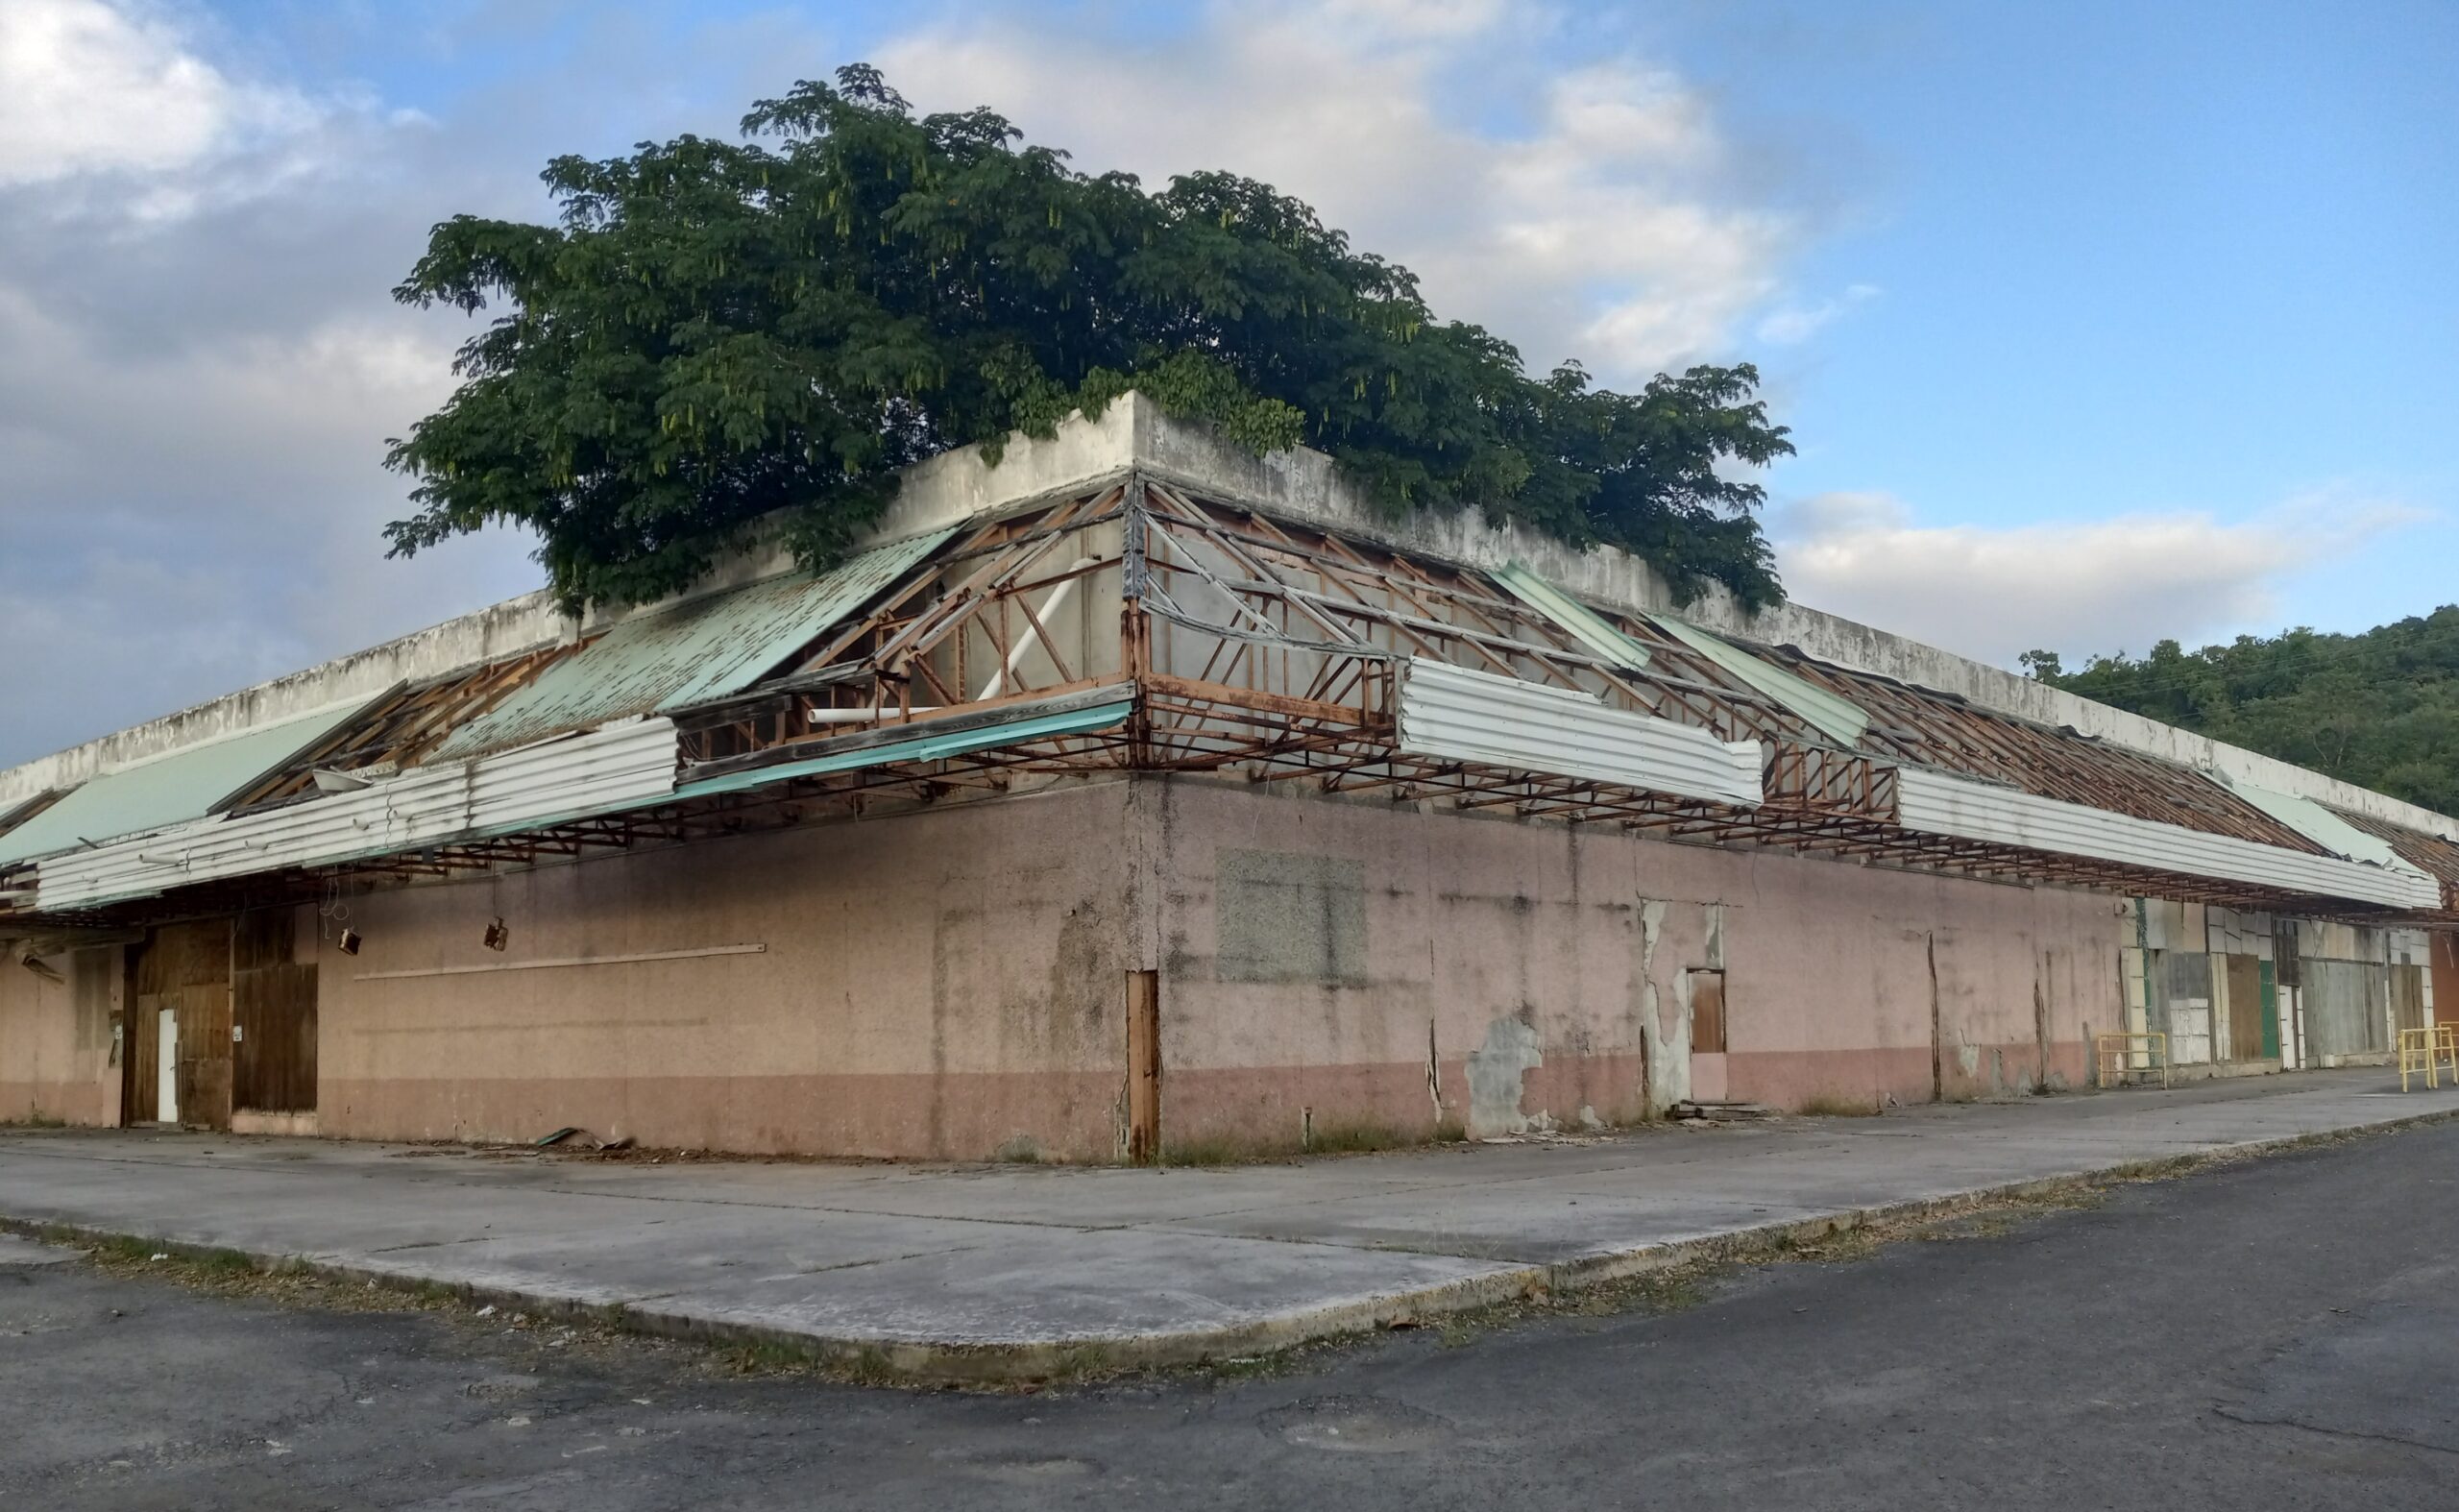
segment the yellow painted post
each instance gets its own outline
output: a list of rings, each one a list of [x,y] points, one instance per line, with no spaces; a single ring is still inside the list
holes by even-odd
[[[2398,1031],[2398,1052],[2402,1092],[2410,1089],[2411,1077],[2421,1072],[2428,1087],[2437,1087],[2439,1084],[2438,1067],[2441,1044],[2448,1037],[2441,1032],[2441,1026],[2403,1030]]]

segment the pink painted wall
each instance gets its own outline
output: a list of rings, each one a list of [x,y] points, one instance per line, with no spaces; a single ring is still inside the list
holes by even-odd
[[[1113,1158],[1123,1083],[1128,869],[1118,841],[1128,788],[1113,784],[874,819],[830,822],[467,882],[363,894],[349,904],[365,946],[353,959],[304,926],[299,954],[320,965],[320,1132],[356,1137],[527,1140],[567,1125],[660,1147],[983,1158],[1005,1147],[1083,1160]],[[741,946],[762,950],[668,961],[404,977],[385,974]],[[499,913],[512,933],[501,955],[481,943],[486,924]]]
[[[1578,829],[1183,780],[1143,783],[1135,802],[1157,836],[1165,1141],[1297,1144],[1303,1124],[1364,1123],[1418,1134],[1450,1123],[1475,1134],[1635,1118],[1677,1096],[1720,1096],[1796,1107],[1811,1099],[1877,1104],[1966,1097],[2082,1080],[2086,1026],[2117,1020],[2116,900],[2059,890],[2012,888],[1778,855],[1666,844],[1597,827]],[[1729,1054],[1703,1061],[1700,1086],[1686,1084],[1685,971],[1724,968]],[[1290,941],[1288,960],[1255,959],[1258,914]]]
[[[56,984],[23,967],[12,958],[0,962],[0,1123],[51,1122],[110,1126],[118,1123],[122,1076],[112,1055],[112,1031],[125,990],[119,948],[71,951],[44,958],[43,963],[65,979]]]

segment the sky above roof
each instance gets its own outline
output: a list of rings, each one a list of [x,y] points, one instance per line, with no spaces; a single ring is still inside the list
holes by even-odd
[[[748,101],[864,60],[926,110],[989,105],[1089,169],[1244,171],[1306,199],[1362,244],[1417,269],[1438,312],[1489,324],[1541,368],[1572,355],[1619,385],[1691,360],[1754,359],[1802,451],[1767,475],[1781,571],[1799,599],[2002,664],[2033,646],[2080,655],[2303,625],[2353,630],[2458,599],[2459,469],[2446,436],[2459,401],[2459,202],[2447,185],[2459,132],[2459,7],[2424,0],[2340,8],[2245,0],[2157,5],[1668,0],[1643,5],[1497,0],[1249,0],[1236,4],[561,4],[547,0],[9,0],[0,6],[0,763],[12,763],[525,591],[540,580],[523,540],[498,534],[387,562],[378,530],[404,509],[383,445],[444,397],[464,320],[390,302],[432,223],[455,212],[545,216],[536,172],[553,153],[609,154],[678,132],[730,133]]]

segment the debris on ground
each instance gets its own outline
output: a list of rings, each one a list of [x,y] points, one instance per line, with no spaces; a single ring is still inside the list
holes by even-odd
[[[1669,1110],[1669,1117],[1677,1123],[1721,1123],[1769,1120],[1781,1116],[1774,1110],[1761,1104],[1743,1102],[1691,1100],[1675,1103]]]

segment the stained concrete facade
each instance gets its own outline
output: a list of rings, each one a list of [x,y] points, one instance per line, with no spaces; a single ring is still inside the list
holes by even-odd
[[[1123,1151],[1127,972],[1159,972],[1164,1149],[1242,1150],[1629,1122],[1693,1096],[1866,1106],[2011,1093],[2082,1079],[2088,1032],[2119,1023],[2120,905],[2111,898],[1661,842],[1622,835],[1183,778],[1135,776],[935,810],[840,821],[346,898],[342,915],[302,907],[295,936],[318,981],[318,1107],[315,1133],[369,1139],[525,1140],[569,1125],[654,1146],[882,1157],[1115,1159]],[[119,950],[58,957],[67,982],[0,974],[0,1117],[115,1123],[123,1073],[110,1057]],[[1692,985],[1703,971],[1723,973],[1727,1051],[1692,1053]],[[365,941],[355,957],[335,947],[343,924]],[[500,953],[483,941],[499,917],[509,934]]]
[[[120,1061],[116,1036],[123,1019],[122,952],[116,947],[66,951],[39,960],[40,971],[0,962],[0,1123],[57,1123],[111,1127],[120,1122]]]

